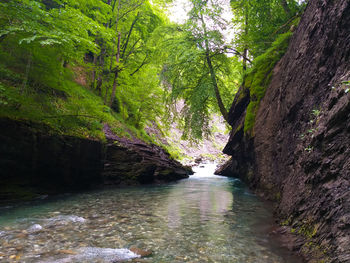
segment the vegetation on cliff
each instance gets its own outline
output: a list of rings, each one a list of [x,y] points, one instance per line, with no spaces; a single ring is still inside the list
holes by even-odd
[[[103,138],[102,129],[103,123],[108,123],[120,134],[132,129],[135,134],[144,134],[143,129],[146,122],[162,114],[162,93],[157,76],[159,67],[153,58],[155,46],[151,45],[153,31],[164,22],[161,14],[146,1],[97,1],[7,1],[1,3],[0,20],[1,29],[0,34],[0,82],[1,94],[0,99],[1,115],[18,119],[27,119],[46,123],[61,133],[84,137]]]
[[[256,114],[261,100],[264,96],[273,74],[273,69],[276,64],[284,54],[287,49],[289,40],[293,32],[288,32],[283,34],[282,34],[273,42],[271,47],[264,53],[258,57],[254,60],[252,68],[248,70],[248,71],[244,78],[243,83],[244,88],[249,90],[250,97],[250,101],[247,110],[245,118],[244,127],[244,132],[247,133],[248,132],[252,134],[254,126]]]

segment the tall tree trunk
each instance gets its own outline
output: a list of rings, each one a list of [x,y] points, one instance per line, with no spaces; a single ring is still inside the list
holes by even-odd
[[[131,27],[130,28],[127,36],[126,41],[123,46],[123,49],[121,57],[124,58],[125,54],[130,38],[131,35],[134,27],[136,23],[139,18],[140,12],[138,12],[137,15],[132,23]]]
[[[117,65],[116,66],[116,70],[114,76],[112,92],[111,96],[110,101],[108,104],[108,105],[110,108],[115,98],[117,83],[119,71],[120,53],[121,34],[122,33],[118,32],[119,19],[121,4],[121,0],[116,0],[115,0],[113,4],[112,10],[114,10],[117,1],[118,1],[117,11],[116,22],[115,28],[118,33],[117,52],[115,56],[116,56],[116,61]],[[107,91],[109,90],[106,90],[106,94],[105,101],[107,101]]]
[[[248,26],[249,20],[248,8],[249,7],[245,6],[245,23],[244,21],[245,27],[244,31],[245,37],[245,41],[243,55],[243,76],[247,69],[247,65],[248,49],[247,37],[249,32]]]
[[[215,70],[214,69],[211,60],[210,55],[207,51],[206,56],[207,63],[209,68],[212,81],[215,93],[215,94],[219,108],[220,111],[223,117],[228,124],[228,113],[223,103],[219,90],[216,78]]]
[[[93,62],[94,68],[92,73],[92,77],[91,82],[92,80],[91,87],[93,89],[95,88],[96,76],[97,60],[97,54],[93,54]]]
[[[121,34],[119,31],[118,36],[118,42],[117,47],[116,60],[117,64],[114,77],[113,86],[111,97],[109,104],[110,108],[115,98],[117,83],[118,76],[119,72],[120,52],[120,50]]]
[[[210,55],[210,51],[209,42],[207,38],[207,32],[203,15],[201,15],[201,20],[205,38],[205,52],[206,59],[208,66],[212,82],[216,98],[219,108],[220,111],[225,121],[228,123],[228,112],[225,107],[221,97],[216,78],[215,70],[212,64],[211,58]]]
[[[28,82],[29,74],[31,66],[32,60],[32,53],[30,52],[28,56],[28,59],[26,67],[25,76],[24,81],[23,79],[23,84],[21,90],[22,95],[25,92],[27,83]]]

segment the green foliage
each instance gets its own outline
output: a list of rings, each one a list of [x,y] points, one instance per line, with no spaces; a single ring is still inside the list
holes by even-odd
[[[267,88],[271,80],[272,76],[272,72],[275,65],[280,59],[283,55],[287,49],[290,38],[292,34],[291,32],[287,32],[287,33],[280,35],[268,50],[263,54],[254,60],[253,66],[248,72],[244,80],[244,86],[249,89],[250,93],[250,102],[247,109],[244,126],[244,132],[247,133],[247,132],[251,133],[253,130],[255,122],[255,119],[261,99],[264,97]]]
[[[304,150],[308,152],[312,152],[313,151],[313,147],[310,145],[308,145]]]
[[[96,100],[96,96],[70,80],[66,80],[63,84],[64,88],[68,88],[64,94],[66,95],[61,98],[49,93],[42,93],[38,94],[29,89],[26,93],[21,93],[18,86],[1,83],[2,90],[1,101],[6,101],[6,104],[0,105],[1,109],[0,117],[10,117],[16,119],[28,119],[34,121],[46,123],[59,133],[72,135],[81,137],[104,138],[101,130],[102,126],[101,122],[113,122],[113,117],[109,114],[102,112],[103,105],[101,101]]]
[[[163,29],[160,33],[163,37],[161,50],[168,50],[162,55],[166,57],[162,73],[163,83],[169,89],[167,94],[168,104],[172,105],[181,100],[185,104],[178,116],[174,110],[171,116],[180,119],[184,132],[182,136],[186,139],[201,139],[203,135],[208,135],[210,131],[208,119],[213,112],[219,112],[225,117],[225,113],[232,102],[232,98],[236,91],[240,76],[239,73],[240,63],[236,57],[227,57],[224,39],[220,29],[226,26],[225,22],[221,17],[222,11],[219,1],[214,1],[212,6],[205,1],[191,0],[193,7],[189,13],[189,19],[183,26],[169,26]],[[223,101],[221,106],[219,100]]]
[[[254,58],[256,58],[266,52],[266,51],[281,33],[288,32],[291,26],[296,23],[295,19],[302,11],[306,4],[304,2],[292,0],[293,1],[279,0],[231,0],[231,5],[234,16],[233,22],[237,32],[234,39],[235,46],[240,53],[244,53],[245,49]]]
[[[345,93],[347,94],[350,90],[350,80],[346,80],[348,81],[342,81],[342,85],[344,88]]]
[[[1,11],[0,22],[2,29],[0,32],[0,36],[4,38],[9,37],[15,39],[19,45],[25,45],[29,50],[35,48],[51,46],[56,48],[62,57],[69,59],[75,58],[75,60],[87,50],[94,51],[98,49],[94,41],[94,35],[101,32],[106,33],[102,25],[95,20],[84,14],[74,2],[70,2],[63,5],[59,5],[55,8],[48,9],[44,4],[38,1],[20,0],[11,0],[0,4]],[[105,5],[103,1],[95,0],[95,6],[101,6]]]
[[[84,137],[103,139],[102,124],[107,123],[121,136],[139,137],[156,144],[158,140],[144,132],[144,127],[161,119],[168,124],[177,121],[184,131],[184,138],[201,138],[211,132],[209,115],[215,112],[225,112],[229,107],[239,84],[242,80],[242,58],[254,60],[253,67],[245,77],[245,86],[250,89],[252,100],[247,113],[245,131],[252,130],[256,112],[272,74],[272,68],[282,55],[287,44],[287,35],[277,39],[269,50],[259,57],[280,32],[286,31],[287,26],[279,30],[280,25],[291,25],[288,20],[301,8],[295,1],[288,1],[289,14],[285,13],[275,0],[263,1],[249,0],[249,7],[244,4],[243,9],[233,9],[236,16],[237,37],[232,45],[225,43],[221,30],[230,25],[222,19],[221,0],[210,1],[190,0],[193,7],[189,14],[190,19],[182,26],[169,24],[162,8],[172,0],[83,0],[79,1],[67,0],[8,0],[0,2],[0,116],[44,122],[60,133]],[[173,110],[179,101],[183,104],[179,115]],[[239,7],[244,1],[232,1],[232,7]],[[169,151],[178,157],[178,150],[170,147]],[[249,23],[246,24],[244,12],[248,12]],[[247,56],[242,55],[245,48],[249,49]],[[232,57],[228,53],[237,55]]]
[[[152,121],[163,114],[162,99],[162,92],[157,75],[160,70],[159,65],[151,63],[155,47],[147,43],[153,38],[153,31],[164,22],[154,11],[148,1],[125,1],[113,0],[110,5],[101,0],[67,1],[48,1],[10,0],[0,3],[0,95],[1,116],[29,119],[46,123],[61,133],[86,137],[103,138],[102,123],[108,123],[112,126],[120,126],[123,134],[128,134],[127,130],[136,136],[147,137],[142,129],[147,122]],[[116,114],[104,103],[110,96],[114,73],[117,66],[121,69],[118,80],[117,103],[115,107],[121,114]],[[121,43],[122,58],[118,66],[113,58],[118,30],[122,34]],[[90,86],[93,71],[96,77],[93,85],[94,89],[97,79],[101,79],[101,85],[98,91],[85,89]],[[119,19],[118,25],[114,22]]]
[[[312,112],[313,117],[318,118],[321,112],[319,109],[313,109]]]

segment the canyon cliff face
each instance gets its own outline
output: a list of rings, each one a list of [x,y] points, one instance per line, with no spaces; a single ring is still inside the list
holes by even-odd
[[[185,167],[177,161],[172,159],[170,155],[162,148],[153,144],[148,144],[136,138],[128,139],[119,137],[113,133],[108,125],[104,125],[104,131],[107,140],[105,156],[104,168],[103,172],[104,184],[109,185],[133,185],[138,184],[161,183],[187,178],[193,173],[191,168]]]
[[[247,106],[250,100],[249,91],[241,89],[237,95],[230,111],[230,121],[233,128],[227,145],[223,151],[233,157],[219,172],[224,175],[240,177],[259,193],[269,199],[277,201],[276,214],[286,233],[290,233],[292,237],[291,248],[304,255],[309,262],[350,262],[350,81],[350,0],[310,0],[298,26],[290,42],[287,52],[274,69],[272,80],[260,105],[256,117],[254,129],[250,134],[244,132],[244,120]]]
[[[135,138],[129,140],[119,137],[112,133],[107,125],[104,130],[106,135],[107,143],[94,140],[61,135],[44,124],[27,121],[22,121],[5,118],[0,118],[0,204],[15,201],[29,200],[44,197],[48,194],[55,194],[103,187],[107,185],[135,185],[151,183],[164,183],[188,177],[192,170],[183,166],[178,162],[171,159],[169,154],[159,146],[148,144]]]
[[[56,134],[47,126],[43,124],[26,121],[17,121],[6,118],[0,118],[0,202],[5,202],[9,200],[24,199],[30,199],[39,195],[87,189],[93,187],[102,183],[101,173],[103,168],[101,161],[103,157],[102,144],[97,141],[83,139],[70,136],[64,136]]]

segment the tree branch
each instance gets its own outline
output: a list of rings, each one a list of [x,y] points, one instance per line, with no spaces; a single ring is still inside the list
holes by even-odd
[[[297,14],[291,18],[284,24],[274,31],[271,35],[272,36],[273,36],[279,32],[279,31],[289,25],[292,21],[296,19],[296,18],[301,16],[301,13],[299,13]]]
[[[146,63],[147,57],[148,59],[148,55],[147,53],[143,61],[139,67],[132,73],[129,75],[132,76],[140,70]]]
[[[132,23],[132,24],[130,28],[127,36],[126,41],[123,45],[123,49],[122,51],[121,58],[124,58],[125,54],[130,38],[131,35],[134,27],[139,18],[140,13],[139,11],[133,22]]]
[[[241,53],[235,49],[226,47],[225,49],[225,52],[228,53],[234,54],[238,56],[243,58],[250,63],[252,63],[252,62],[249,58],[245,56]],[[226,50],[230,50],[233,52],[227,52]]]
[[[142,38],[140,38],[136,41],[135,42],[131,48],[129,52],[124,60],[125,64],[131,54],[134,52],[136,46],[141,39]]]

